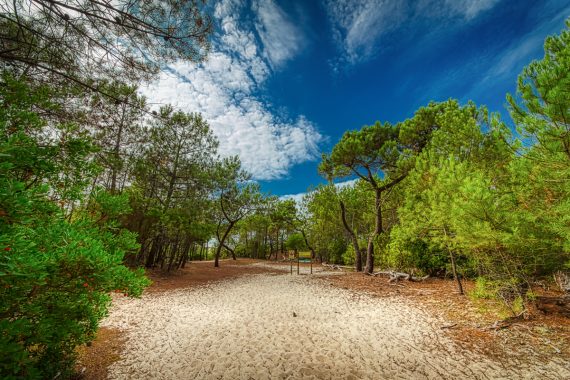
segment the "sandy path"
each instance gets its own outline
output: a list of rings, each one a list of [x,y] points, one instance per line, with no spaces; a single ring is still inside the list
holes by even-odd
[[[570,379],[570,366],[564,361],[530,364],[512,362],[500,363],[463,350],[448,339],[440,328],[443,323],[400,299],[379,299],[324,285],[308,276],[261,274],[211,284],[201,287],[158,294],[148,294],[137,300],[118,298],[103,325],[125,329],[128,340],[122,359],[111,366],[110,377],[114,379],[421,379],[457,378],[480,379],[521,379]]]

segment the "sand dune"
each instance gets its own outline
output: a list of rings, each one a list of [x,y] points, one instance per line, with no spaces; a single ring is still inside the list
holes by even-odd
[[[441,329],[443,322],[423,312],[401,299],[380,299],[325,285],[309,276],[259,274],[206,285],[201,287],[158,294],[148,294],[137,300],[118,298],[103,325],[125,329],[128,340],[122,359],[110,367],[110,378],[115,379],[447,379],[463,378],[474,379],[557,379],[570,378],[570,367],[560,359],[546,364],[537,363],[497,362],[462,349],[445,336]]]

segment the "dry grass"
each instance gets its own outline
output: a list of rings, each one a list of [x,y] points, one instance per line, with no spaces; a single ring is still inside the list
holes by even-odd
[[[252,259],[244,259],[232,260],[229,259],[225,260],[220,260],[220,266],[216,268],[213,261],[202,261],[190,262],[181,270],[169,272],[168,273],[158,269],[147,271],[147,276],[154,282],[146,291],[151,293],[156,292],[163,292],[177,289],[188,288],[205,284],[211,282],[221,281],[246,275],[274,272],[279,272],[269,269],[250,265],[261,261]]]
[[[78,348],[78,361],[76,366],[78,374],[77,379],[102,380],[107,379],[107,370],[110,365],[120,359],[120,353],[125,343],[125,339],[122,335],[120,330],[116,329],[102,327],[98,330],[96,338],[89,346],[82,346]]]

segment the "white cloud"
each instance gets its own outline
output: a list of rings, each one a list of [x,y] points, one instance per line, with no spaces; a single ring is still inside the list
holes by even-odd
[[[253,7],[257,15],[256,29],[264,46],[264,54],[271,64],[273,68],[279,67],[295,55],[302,49],[304,40],[300,29],[294,24],[280,7],[272,0],[258,0],[254,2]]]
[[[505,80],[511,80],[513,73],[518,74],[522,72],[523,67],[529,64],[534,57],[540,56],[543,50],[544,40],[544,36],[559,32],[564,26],[564,21],[570,11],[570,6],[560,9],[554,17],[547,17],[543,20],[538,20],[533,30],[517,39],[493,56],[489,58],[489,65],[482,72],[482,77],[477,83],[465,96],[467,98],[477,97],[480,93],[489,91],[489,86],[495,83],[501,83]],[[517,83],[513,82],[513,86]]]
[[[303,204],[302,203],[303,198],[308,194],[307,192],[303,192],[301,193],[284,195],[278,198],[281,200],[293,199],[299,205]],[[349,180],[337,183],[335,183],[336,188],[338,189],[342,189],[348,187],[354,187],[358,180],[359,179],[352,179],[354,180]]]
[[[487,75],[494,77],[506,74],[511,74],[515,69],[517,73],[522,68],[518,66],[523,62],[528,63],[528,57],[542,47],[545,38],[541,35],[531,34],[532,35],[526,36],[515,45],[511,46],[502,56],[499,56],[499,60],[491,69]]]
[[[284,195],[278,198],[281,200],[286,200],[293,199],[296,203],[297,205],[301,205],[303,200],[303,199],[307,193],[306,192],[302,192],[304,193],[292,194]]]
[[[400,24],[404,19],[406,14],[405,3],[399,1],[361,0],[357,4],[352,10],[348,10],[344,7],[335,9],[336,16],[344,30],[343,47],[347,55],[349,61],[353,63],[360,60],[364,60],[373,55],[375,51],[375,44],[380,37]]]
[[[436,20],[440,23],[445,20],[455,19],[472,20],[482,12],[492,8],[500,0],[446,0],[442,3],[438,0],[405,1],[399,0],[325,0],[325,6],[333,31],[333,35],[341,51],[341,63],[355,64],[369,60],[379,51],[383,36],[408,23],[412,23],[422,19]]]
[[[457,14],[464,17],[465,19],[470,20],[474,18],[480,14],[480,13],[492,8],[499,0],[473,0],[465,1],[449,0],[445,0],[445,6],[449,9],[451,14]]]
[[[214,41],[213,47],[207,61],[200,64],[181,62],[171,65],[168,71],[161,73],[160,79],[140,91],[153,103],[170,104],[185,111],[202,113],[220,141],[220,154],[224,156],[239,155],[244,168],[250,172],[255,179],[267,180],[285,177],[292,165],[314,159],[318,152],[318,145],[323,138],[314,125],[301,114],[292,120],[284,120],[271,112],[271,107],[254,95],[272,73],[272,69],[291,57],[297,49],[292,40],[279,41],[269,23],[273,20],[263,13],[268,12],[261,4],[257,7],[260,19],[268,24],[264,25],[266,36],[262,38],[263,46],[258,43],[253,32],[240,27],[239,13],[244,5],[240,0],[224,0],[216,5],[214,16],[219,20],[220,30]],[[290,26],[283,12],[276,19],[278,28],[286,28]],[[280,55],[272,50],[286,47],[288,53]],[[269,7],[277,6],[271,3]]]

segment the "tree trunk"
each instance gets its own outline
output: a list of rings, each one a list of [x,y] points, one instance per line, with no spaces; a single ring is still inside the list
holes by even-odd
[[[219,259],[221,251],[222,246],[219,244],[216,250],[214,261],[214,267],[219,267]]]
[[[375,191],[375,226],[374,233],[369,237],[368,242],[367,253],[366,268],[366,272],[370,274],[373,273],[374,267],[374,239],[378,236],[383,232],[382,219],[381,200],[382,190],[377,188]]]
[[[175,261],[178,255],[178,242],[176,242],[174,246],[171,250],[169,259],[168,261],[167,272],[170,272]]]
[[[273,242],[270,237],[269,240],[269,249],[270,247],[269,256],[269,260],[271,260],[271,257],[273,253]]]
[[[368,241],[367,250],[366,265],[365,272],[369,274],[373,273],[374,267],[374,235],[373,235],[369,237]]]
[[[444,228],[443,228],[446,239],[446,246],[450,256],[450,259],[452,267],[452,271],[455,281],[456,279],[459,294],[463,295],[464,293],[461,281],[458,276],[457,271],[455,259],[453,252],[453,251],[449,246],[449,242],[447,241],[448,237],[447,229],[444,225]]]
[[[268,234],[268,228],[266,225],[264,231],[263,249],[263,255],[265,260],[267,260],[267,252]],[[271,254],[271,251],[270,252]]]
[[[215,258],[214,267],[219,267],[219,260],[221,252],[221,250],[225,244],[225,241],[235,223],[236,222],[230,222],[228,226],[228,227],[224,233],[223,237],[219,240],[217,249],[216,250]]]
[[[303,237],[306,245],[309,249],[311,253],[311,258],[313,261],[316,257],[316,254],[314,249],[309,243],[305,232],[304,229],[302,229],[300,230]]]
[[[152,245],[148,256],[146,260],[145,267],[147,268],[151,268],[154,266],[156,254],[157,252],[160,248],[161,241],[161,237],[160,235],[156,237],[155,237],[152,243]]]
[[[113,150],[115,162],[113,164],[111,178],[111,188],[110,190],[111,194],[115,194],[117,190],[117,180],[118,170],[116,166],[120,156],[120,147],[122,139],[122,135],[124,122],[124,113],[125,115],[124,104],[123,106],[121,122],[119,124],[119,128],[117,132],[117,139],[116,137],[115,145]]]
[[[178,144],[175,157],[173,164],[172,172],[170,176],[166,198],[164,204],[164,210],[165,212],[169,209],[171,200],[173,195],[177,177],[177,173],[180,157],[180,152],[181,148]]]
[[[355,268],[357,272],[362,272],[362,261],[361,252],[359,248],[358,240],[356,235],[352,229],[348,224],[346,220],[346,210],[344,202],[340,199],[341,216],[342,222],[345,229],[349,235],[355,252]]]
[[[278,234],[278,245],[280,239],[280,249],[281,257],[283,260],[285,251],[284,243],[285,245],[284,236],[284,231],[280,233],[280,237]],[[278,260],[277,253],[276,255],[276,260]]]
[[[458,291],[460,295],[464,295],[464,292],[461,281],[457,273],[455,258],[452,250],[449,250],[450,257],[452,266],[452,269],[453,275],[457,283]]]
[[[188,259],[190,250],[194,250],[195,249],[195,245],[193,244],[191,239],[188,235],[185,240],[183,251],[183,252],[177,264],[177,269],[184,268],[185,264]],[[193,257],[193,252],[192,255]]]
[[[224,244],[223,247],[231,253],[232,257],[233,260],[237,260],[234,249],[230,248],[228,245]]]

